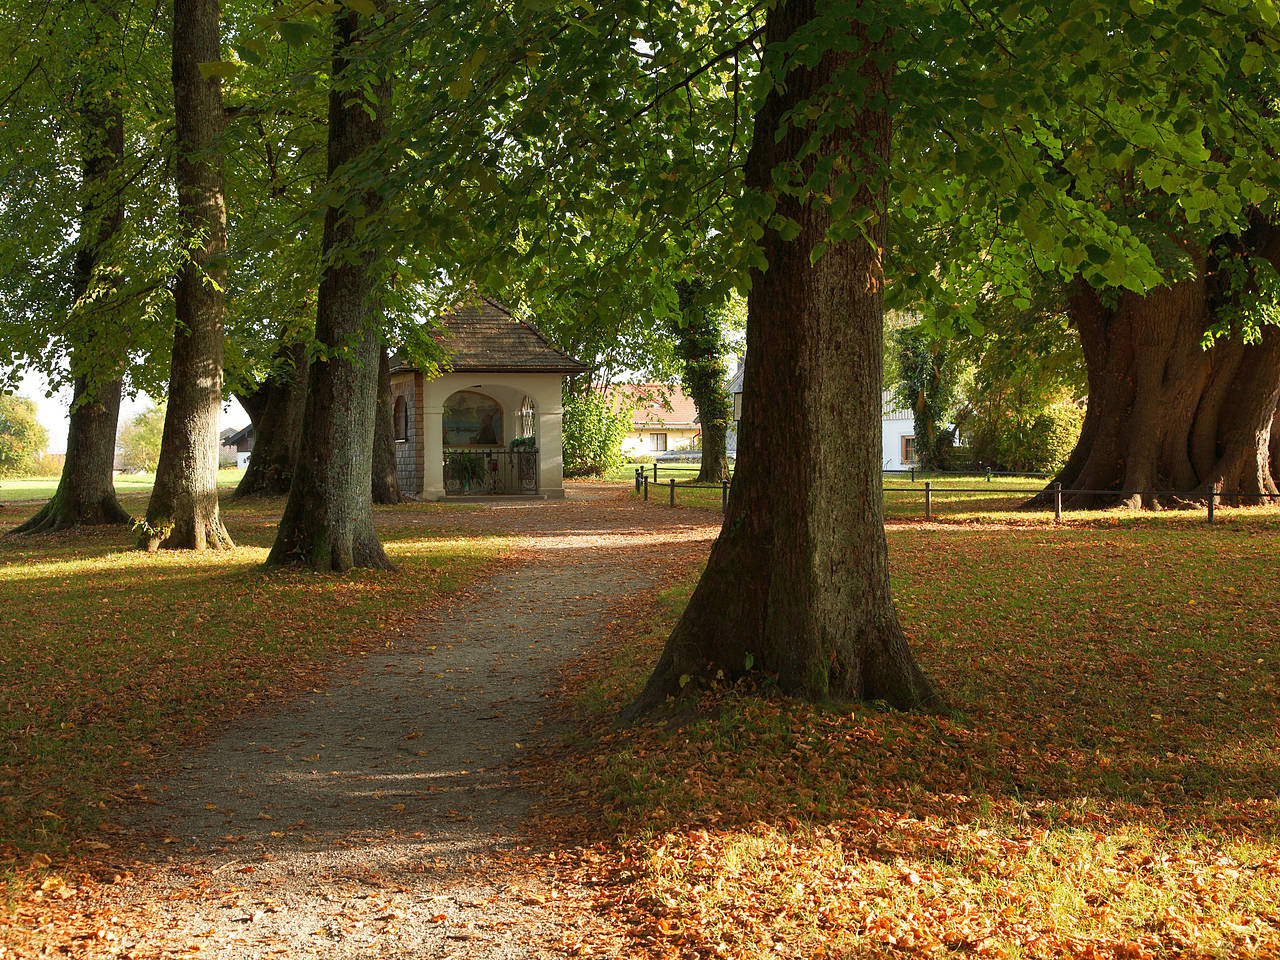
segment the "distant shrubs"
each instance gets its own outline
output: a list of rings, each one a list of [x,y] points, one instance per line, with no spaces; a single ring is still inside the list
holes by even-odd
[[[1032,397],[1021,403],[1015,391],[997,391],[982,397],[971,407],[966,425],[973,457],[986,466],[999,470],[1054,473],[1065,463],[1079,436],[1084,416],[1084,409],[1064,391],[1053,398]]]
[[[48,442],[47,432],[37,419],[35,403],[29,399],[8,394],[0,394],[0,476],[26,476],[35,472],[36,461]]]
[[[623,465],[622,444],[631,427],[630,412],[612,409],[604,392],[594,390],[577,392],[566,389],[564,396],[563,430],[564,473],[566,477],[598,476],[619,468]]]
[[[121,428],[118,438],[121,469],[127,473],[153,473],[158,463],[165,416],[165,405],[154,405],[137,415]]]

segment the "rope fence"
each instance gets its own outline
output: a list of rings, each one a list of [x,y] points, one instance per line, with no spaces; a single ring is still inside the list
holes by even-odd
[[[1205,501],[1208,524],[1214,524],[1218,502],[1256,500],[1268,503],[1280,497],[1276,494],[1222,494],[1217,483],[1211,484],[1208,491],[1154,491],[1064,490],[1061,483],[1055,483],[1049,488],[1035,488],[1025,489],[974,487],[934,487],[933,481],[925,480],[922,489],[898,487],[883,487],[884,494],[908,493],[917,495],[923,494],[924,520],[934,519],[934,494],[988,494],[996,493],[1020,496],[1048,496],[1052,500],[1055,522],[1062,522],[1065,496],[1102,497],[1110,499],[1128,499],[1135,496],[1148,497],[1152,496],[1181,498],[1191,501]],[[676,507],[676,490],[721,490],[721,511],[726,511],[730,484],[727,479],[718,484],[678,484],[673,476],[662,484],[653,481],[655,491],[664,488],[669,506]],[[635,475],[635,490],[647,502],[650,498],[651,481],[645,469],[637,468]]]

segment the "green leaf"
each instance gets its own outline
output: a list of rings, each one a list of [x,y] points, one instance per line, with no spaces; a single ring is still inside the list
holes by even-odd
[[[203,62],[198,64],[199,71],[203,79],[207,80],[213,77],[233,77],[242,69],[243,65],[238,63],[223,61],[216,61],[212,62]]]

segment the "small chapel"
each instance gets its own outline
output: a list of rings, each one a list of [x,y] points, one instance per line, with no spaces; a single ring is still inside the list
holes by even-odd
[[[397,471],[401,490],[424,499],[512,497],[555,499],[563,497],[562,392],[564,377],[584,373],[588,367],[557,347],[529,321],[515,316],[504,304],[479,295],[454,309],[442,319],[443,331],[435,338],[449,356],[446,368],[430,379],[402,358],[392,358],[391,380]]]

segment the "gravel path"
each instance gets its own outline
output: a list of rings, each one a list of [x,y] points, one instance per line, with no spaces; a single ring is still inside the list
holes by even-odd
[[[658,581],[656,566],[707,548],[717,531],[719,518],[696,511],[667,511],[636,504],[616,488],[574,486],[565,502],[527,503],[457,511],[457,525],[525,534],[528,547],[516,561],[423,617],[416,638],[358,660],[340,662],[329,683],[275,714],[243,721],[181,766],[181,775],[152,789],[156,801],[125,829],[139,838],[135,855],[152,867],[101,889],[81,917],[102,919],[106,933],[85,942],[84,953],[147,956],[203,951],[233,960],[281,955],[330,957],[537,958],[556,956],[567,924],[586,924],[571,883],[544,867],[537,877],[519,865],[540,843],[520,830],[537,790],[515,773],[522,752],[557,732],[548,692],[560,666],[593,648],[611,606]]]

